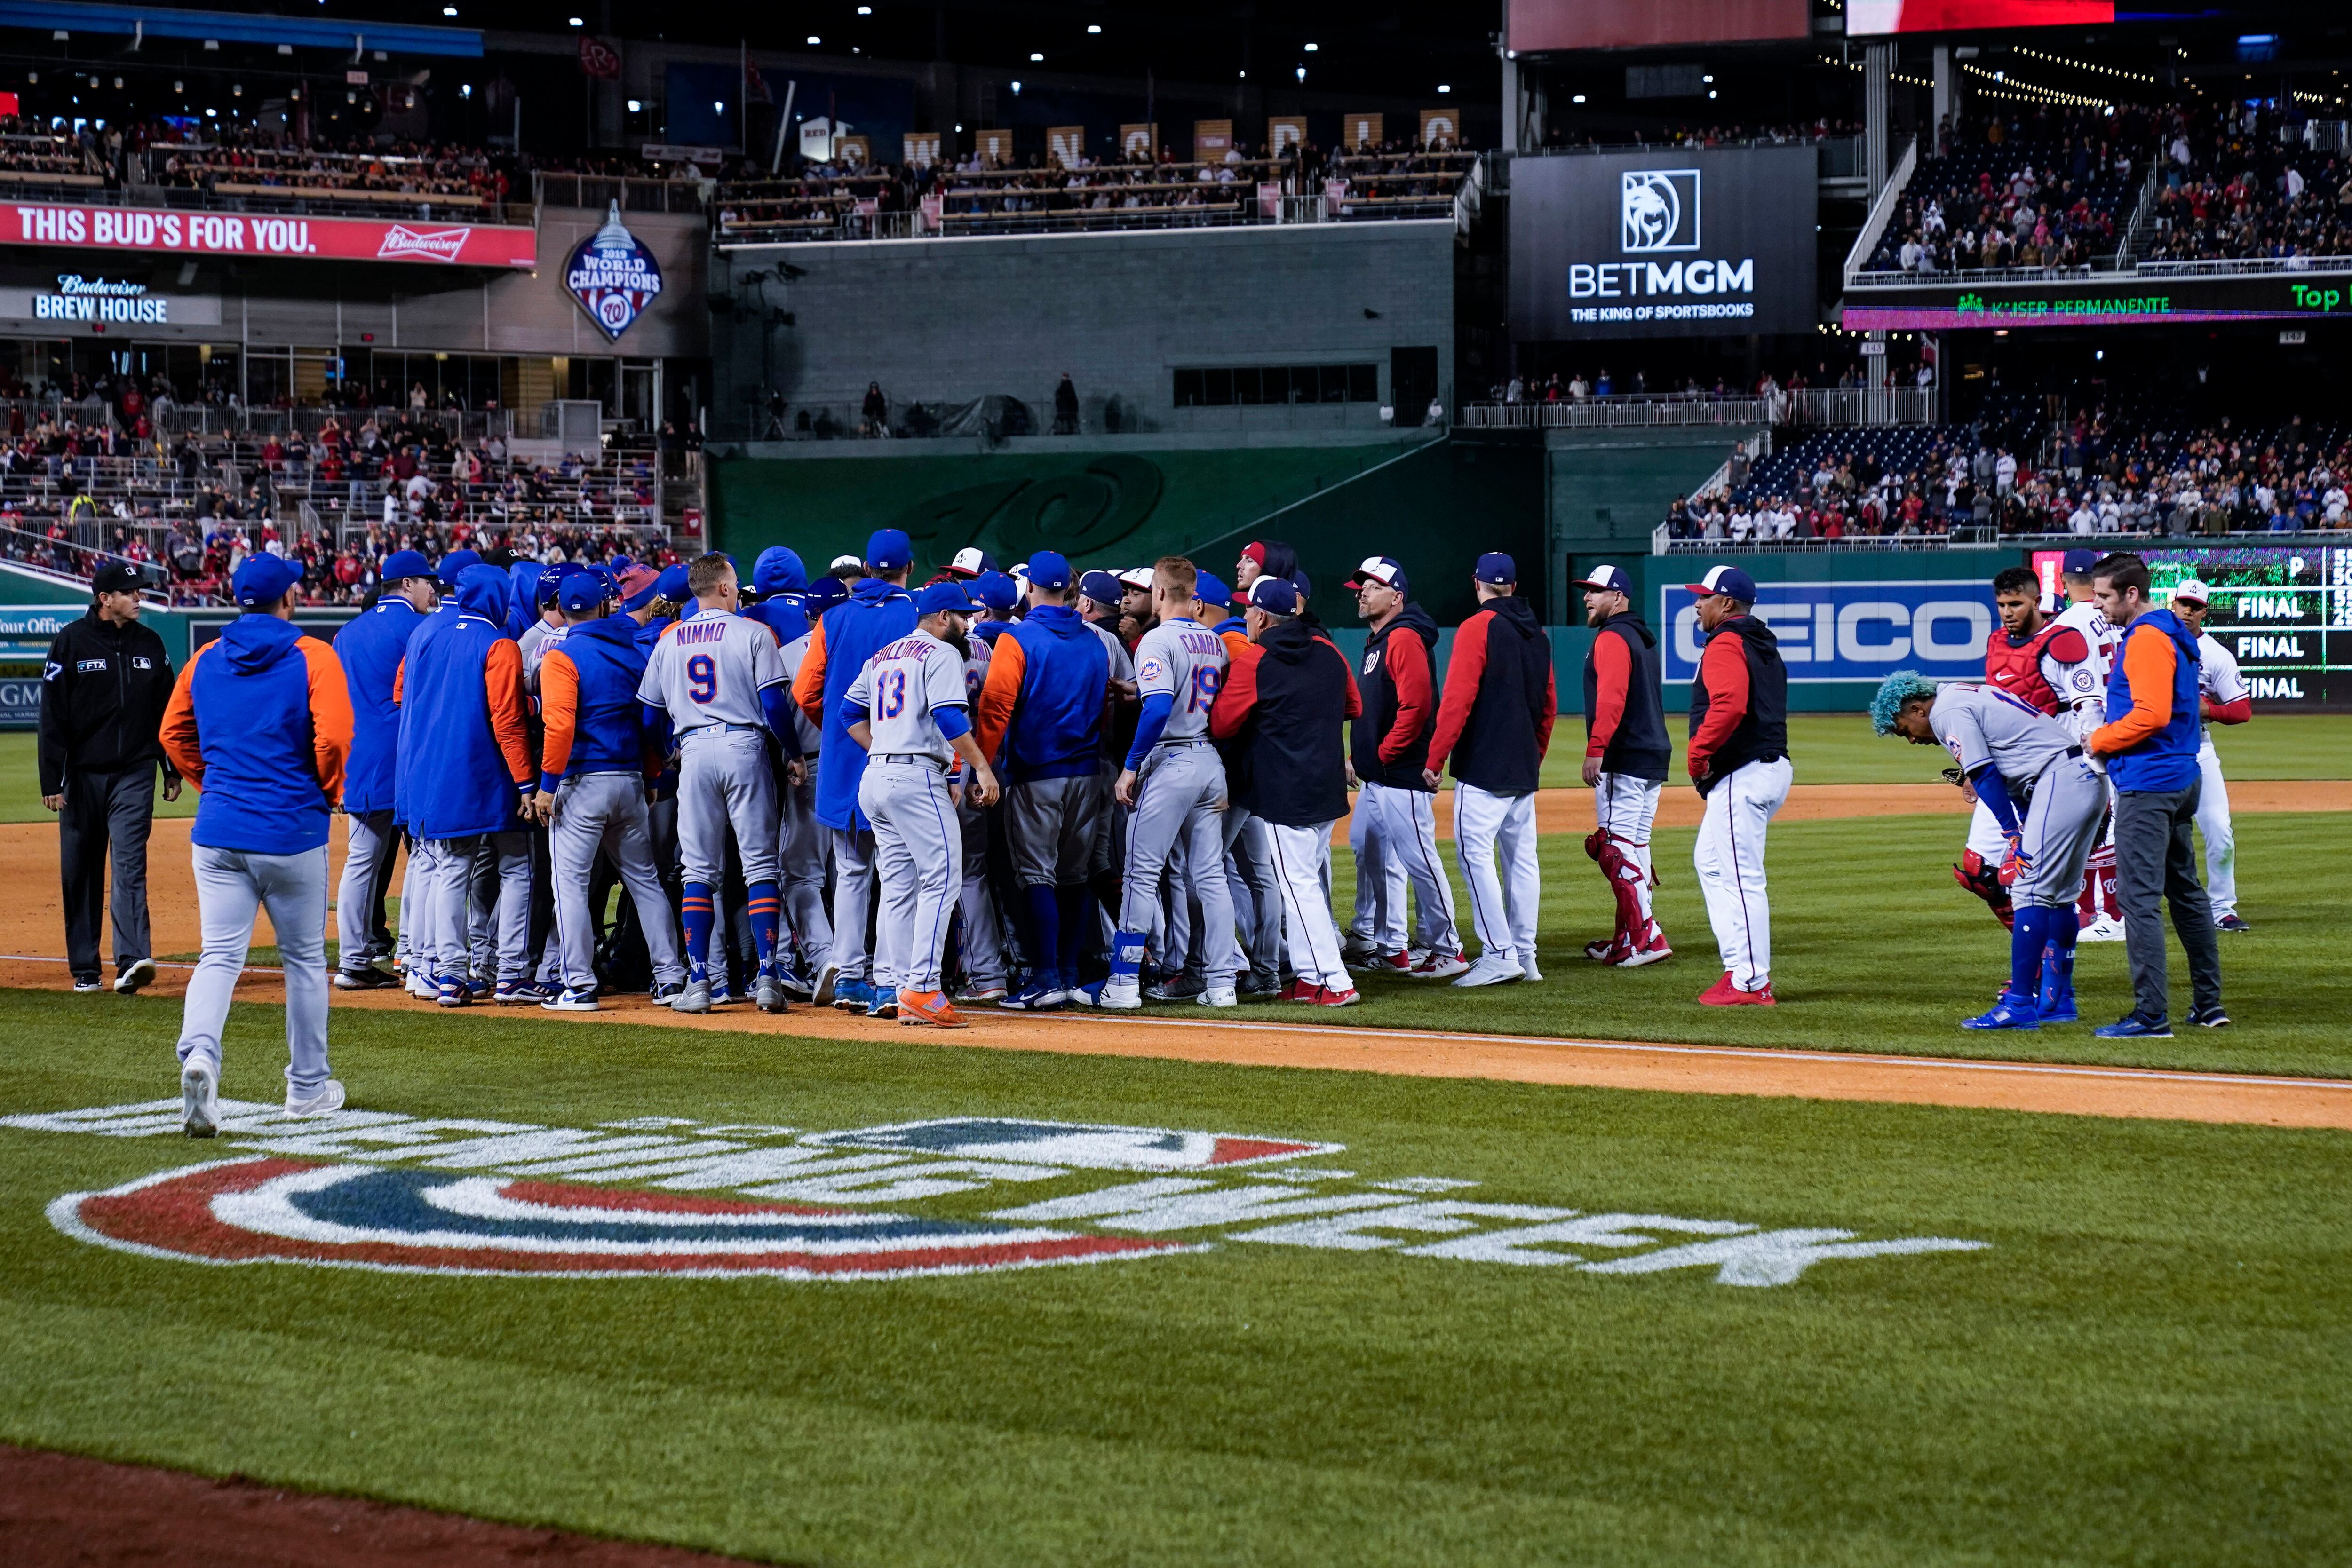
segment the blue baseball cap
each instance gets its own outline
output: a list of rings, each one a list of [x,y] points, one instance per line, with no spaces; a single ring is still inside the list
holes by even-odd
[[[1731,566],[1718,565],[1709,569],[1700,582],[1685,584],[1687,591],[1696,595],[1706,596],[1722,595],[1745,602],[1753,602],[1758,597],[1757,586],[1753,579],[1742,570]]]
[[[1067,589],[1072,580],[1072,568],[1065,557],[1055,551],[1039,551],[1027,563],[1027,578],[1034,585],[1055,592]],[[1115,589],[1110,597],[1115,601],[1120,596]]]
[[[1208,572],[1196,570],[1196,582],[1194,597],[1201,602],[1214,607],[1229,606],[1232,597],[1232,591],[1222,580]]]
[[[446,553],[441,559],[435,574],[441,587],[454,591],[463,571],[481,563],[481,558],[478,552],[468,549],[461,549]]]
[[[233,596],[238,604],[248,609],[276,603],[301,578],[300,569],[280,556],[261,552],[249,558],[235,573],[232,585]]]
[[[1408,578],[1401,564],[1392,558],[1383,557],[1367,558],[1344,584],[1351,590],[1372,584],[1389,588],[1400,593],[1409,592]]]
[[[1631,577],[1621,568],[1606,564],[1594,567],[1587,577],[1574,581],[1570,586],[1599,591],[1622,591],[1632,597],[1634,591]]]
[[[534,601],[541,606],[561,603],[560,593],[563,580],[583,570],[579,566],[567,566],[560,569],[544,569],[540,571],[534,585]]]
[[[1124,587],[1118,576],[1106,570],[1097,570],[1086,572],[1080,580],[1079,591],[1082,595],[1100,604],[1118,605],[1123,598]]]
[[[968,596],[963,584],[956,581],[942,581],[927,586],[915,597],[919,616],[927,616],[940,612],[971,613],[978,608]]]
[[[1312,580],[1303,569],[1297,569],[1288,573],[1286,579],[1302,602],[1309,599],[1312,593]]]
[[[2062,570],[2066,575],[2087,576],[2102,556],[2102,552],[2085,549],[2065,550],[2062,563]]]
[[[837,577],[827,575],[811,580],[803,599],[803,611],[814,621],[827,610],[846,601],[849,596],[848,587]]]
[[[418,577],[431,577],[435,574],[432,566],[419,551],[403,549],[393,552],[382,562],[378,575],[385,582]]]
[[[678,564],[663,570],[656,580],[654,597],[677,604],[684,604],[691,596],[688,591],[689,570],[686,565]]]
[[[911,561],[911,542],[906,531],[896,528],[883,528],[872,534],[866,548],[863,564],[870,570],[893,570],[907,567]]]
[[[1001,571],[991,570],[983,572],[974,579],[970,586],[978,602],[992,611],[1011,610],[1019,601],[1019,587],[1013,578]]]
[[[1263,577],[1253,582],[1248,591],[1247,601],[1250,605],[1276,615],[1287,616],[1297,614],[1299,604],[1299,596],[1290,581],[1283,578]]]
[[[569,570],[558,575],[558,601],[564,611],[572,612],[584,612],[594,609],[605,601],[608,592],[606,585],[597,572],[582,570]]]
[[[1479,557],[1474,570],[1475,580],[1494,586],[1516,585],[1517,569],[1513,558],[1503,552],[1487,552]]]

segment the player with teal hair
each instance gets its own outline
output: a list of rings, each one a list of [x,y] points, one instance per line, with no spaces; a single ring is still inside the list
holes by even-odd
[[[1915,698],[1925,698],[1932,702],[1938,690],[1936,683],[1913,670],[1898,670],[1885,677],[1871,703],[1869,712],[1874,733],[1882,737],[1895,732],[1904,704]]]

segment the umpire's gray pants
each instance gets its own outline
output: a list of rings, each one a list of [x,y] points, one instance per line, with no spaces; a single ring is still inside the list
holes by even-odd
[[[391,810],[348,814],[347,857],[336,895],[340,967],[352,970],[363,969],[378,952],[387,948],[390,939],[384,918],[384,904],[398,851],[399,834],[392,821]]]
[[[489,905],[491,946],[486,956],[498,981],[519,981],[527,978],[530,886],[530,834],[517,830],[435,841],[429,894],[431,926],[428,937],[433,948],[436,977],[465,977],[469,956],[469,894],[478,860],[487,856],[494,868],[496,896]]]
[[[2168,902],[2189,966],[2194,1007],[2220,1007],[2221,988],[2219,946],[2208,895],[2199,881],[2192,831],[2201,785],[2194,781],[2184,789],[2158,792],[2118,789],[2115,795],[2115,840],[2117,861],[2117,891],[2125,919],[2126,954],[2139,1016],[2151,1020],[2168,1018],[2167,956],[2158,901]]]
[[[1278,977],[1283,961],[1285,936],[1281,894],[1274,864],[1267,823],[1235,805],[1224,812],[1223,837],[1231,899],[1245,931],[1245,952],[1250,967],[1255,972]]]
[[[839,965],[839,979],[865,981],[873,977],[874,965],[867,937],[875,894],[875,839],[871,831],[835,829],[831,830],[835,875],[833,916],[833,960]]]
[[[185,993],[177,1055],[182,1065],[201,1055],[217,1071],[222,1060],[222,1037],[234,990],[246,962],[257,908],[267,907],[280,949],[286,996],[286,1031],[290,1060],[285,1074],[291,1088],[307,1095],[328,1079],[328,984],[324,956],[328,852],[324,844],[292,855],[269,855],[192,845],[204,950]]]
[[[111,861],[111,925],[118,969],[134,959],[152,957],[146,883],[148,845],[154,806],[156,768],[152,761],[129,769],[99,773],[69,770],[66,776],[58,821],[63,905],[69,970],[78,977],[100,972],[100,916],[108,861]]]
[[[944,770],[926,758],[883,756],[872,758],[860,781],[858,809],[873,824],[874,854],[882,903],[873,971],[876,988],[921,993],[940,991],[942,948],[961,873],[961,837]]]
[[[597,927],[589,899],[590,884],[599,850],[610,854],[635,907],[657,986],[684,981],[686,974],[674,918],[656,867],[643,779],[633,772],[584,774],[565,779],[559,789],[549,839],[555,915],[553,946],[560,950],[562,984],[574,991],[593,992],[598,987],[593,960]]]

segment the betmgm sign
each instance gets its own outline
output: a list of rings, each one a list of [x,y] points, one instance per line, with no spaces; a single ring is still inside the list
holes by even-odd
[[[1519,157],[1512,163],[1510,312],[1513,336],[1519,340],[1809,332],[1815,327],[1817,152],[1810,146]]]

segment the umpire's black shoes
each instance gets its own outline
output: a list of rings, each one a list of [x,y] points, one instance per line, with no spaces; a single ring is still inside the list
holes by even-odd
[[[2209,1028],[2229,1027],[2231,1021],[2220,1005],[2193,1007],[2188,1015],[2188,1020],[2191,1025]]]

